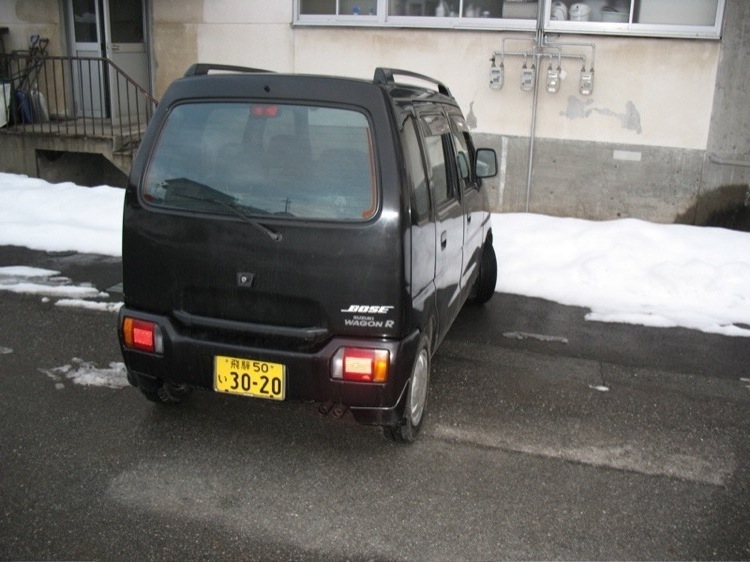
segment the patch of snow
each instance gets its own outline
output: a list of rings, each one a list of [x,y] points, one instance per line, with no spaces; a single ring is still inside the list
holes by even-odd
[[[73,307],[106,312],[119,312],[120,308],[125,304],[122,302],[95,302],[79,299],[61,299],[55,302],[55,306],[68,307]]]
[[[44,278],[56,276],[60,274],[59,271],[33,267],[25,266],[4,266],[0,268],[0,279],[5,278],[17,278],[28,279],[40,277]]]
[[[72,285],[60,286],[24,282],[7,284],[0,282],[0,291],[4,291],[42,296],[56,298],[104,298],[108,295],[99,291],[98,289],[88,286],[76,286]]]
[[[59,275],[59,271],[23,266],[6,266],[0,268],[0,291],[4,291],[42,296],[42,302],[49,302],[52,297],[60,299],[55,304],[61,306],[85,308],[91,310],[118,311],[123,303],[93,302],[84,299],[97,299],[108,298],[110,294],[98,290],[89,283],[82,283],[74,286],[71,279]]]
[[[0,173],[0,197],[2,201],[0,208],[0,244],[23,246],[37,250],[56,251],[73,250],[79,252],[117,256],[121,255],[121,222],[124,193],[123,189],[106,186],[88,188],[69,183],[51,184],[43,180],[20,175]]]
[[[56,382],[56,388],[61,389],[65,387],[63,381],[67,380],[75,384],[87,386],[97,386],[117,389],[129,386],[126,369],[124,363],[118,362],[110,362],[107,368],[97,367],[94,363],[85,361],[79,358],[73,358],[72,363],[50,369],[38,369]]]
[[[732,336],[750,336],[750,301],[750,234],[718,228],[655,224],[633,219],[597,222],[570,218],[558,218],[532,214],[496,214],[491,218],[498,262],[498,291],[542,298],[566,305],[590,308],[587,320],[629,323],[660,327],[683,327]]]

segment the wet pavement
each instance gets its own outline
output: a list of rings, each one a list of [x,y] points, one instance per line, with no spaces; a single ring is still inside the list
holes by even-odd
[[[434,358],[428,420],[418,443],[400,447],[385,440],[377,429],[359,426],[350,418],[322,417],[313,403],[277,403],[197,392],[186,404],[169,410],[150,403],[123,382],[113,312],[58,305],[60,299],[0,291],[0,544],[0,559],[220,559],[476,560],[521,559],[750,559],[750,385],[748,340],[677,329],[661,329],[584,321],[586,310],[500,293],[485,307],[466,307]],[[0,247],[0,266],[21,265],[57,270],[68,285],[90,284],[104,293],[92,301],[119,302],[120,261],[114,258]],[[93,372],[120,382],[109,386],[86,384]]]

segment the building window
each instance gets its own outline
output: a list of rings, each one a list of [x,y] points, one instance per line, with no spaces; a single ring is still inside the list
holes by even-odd
[[[295,0],[295,23],[302,25],[355,25],[374,26],[451,28],[456,27],[479,29],[518,29],[535,30],[538,7],[537,2],[522,2],[511,0]]]
[[[532,0],[294,0],[296,25],[328,25],[515,30],[536,30],[540,4]],[[634,35],[660,37],[720,38],[725,0],[540,0],[542,4],[542,24],[546,32],[611,35]]]
[[[577,2],[558,0],[546,0],[545,13],[545,29],[552,32],[559,32],[661,36],[716,38],[720,37],[725,0],[588,0]]]
[[[378,0],[300,0],[300,15],[313,15],[342,16],[377,15]]]

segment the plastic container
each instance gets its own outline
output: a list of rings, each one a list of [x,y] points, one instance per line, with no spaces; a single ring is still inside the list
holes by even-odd
[[[570,6],[569,12],[569,16],[571,21],[590,21],[591,9],[587,4],[579,3],[575,3]]]

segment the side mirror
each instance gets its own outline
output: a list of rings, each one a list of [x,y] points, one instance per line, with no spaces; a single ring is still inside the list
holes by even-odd
[[[476,153],[476,176],[479,178],[487,178],[496,176],[498,172],[497,157],[495,150],[490,148],[479,148]]]

